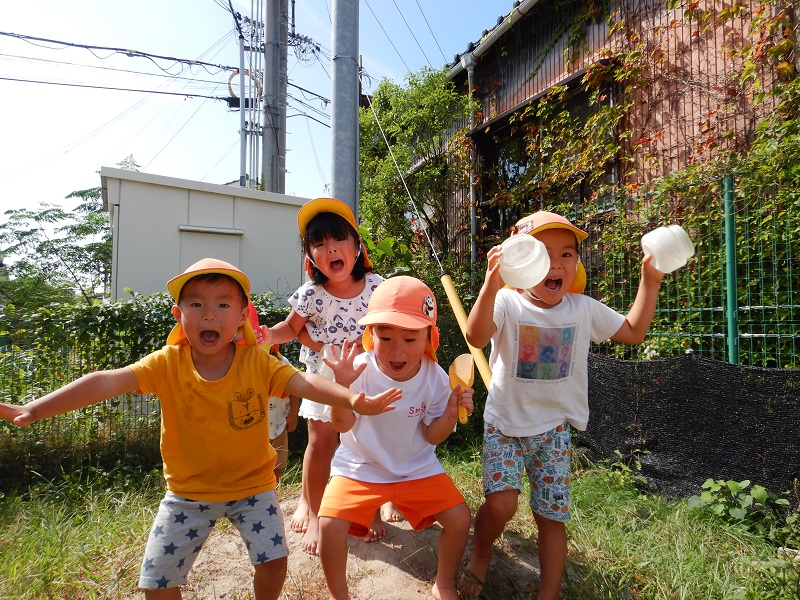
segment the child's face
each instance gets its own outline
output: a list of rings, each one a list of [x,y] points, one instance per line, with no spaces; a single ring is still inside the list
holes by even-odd
[[[565,229],[554,228],[541,231],[534,236],[545,244],[550,260],[550,270],[544,281],[532,288],[532,292],[542,303],[533,302],[538,306],[545,307],[558,305],[575,281],[579,257],[576,237],[574,233]]]
[[[344,281],[351,277],[352,271],[358,256],[358,244],[350,235],[342,240],[338,240],[333,237],[326,237],[321,241],[313,244],[310,249],[310,257],[319,269],[330,281]]]
[[[372,334],[376,362],[383,373],[395,381],[407,381],[413,377],[419,372],[422,359],[429,342],[429,328],[417,329],[405,329],[390,325],[373,325]]]
[[[237,283],[226,278],[212,282],[190,279],[183,287],[179,304],[173,307],[173,314],[183,327],[188,341],[194,350],[206,355],[214,354],[226,348],[248,317],[249,305],[242,306],[242,292]]]

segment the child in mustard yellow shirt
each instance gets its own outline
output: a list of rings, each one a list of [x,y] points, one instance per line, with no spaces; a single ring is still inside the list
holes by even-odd
[[[106,399],[137,390],[157,395],[161,403],[161,452],[168,491],[160,505],[146,547],[138,583],[148,599],[180,598],[180,591],[199,552],[218,518],[228,518],[245,540],[254,570],[254,597],[258,600],[278,600],[286,574],[288,555],[281,511],[275,491],[276,452],[268,443],[268,398],[293,395],[367,414],[380,414],[402,395],[396,388],[368,398],[322,377],[297,371],[258,347],[249,317],[249,279],[236,266],[208,257],[196,263],[166,284],[175,302],[171,310],[177,322],[163,348],[126,367],[91,373],[23,406],[0,404],[0,417],[22,427],[39,420],[95,404]],[[245,346],[233,342],[237,334],[245,338]]]

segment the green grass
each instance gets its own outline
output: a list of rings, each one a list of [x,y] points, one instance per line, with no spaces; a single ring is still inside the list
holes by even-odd
[[[597,465],[577,467],[573,479],[573,519],[568,527],[570,549],[567,586],[570,598],[585,600],[631,598],[652,600],[790,598],[797,589],[800,563],[793,569],[775,570],[776,548],[757,536],[727,524],[703,511],[689,510],[683,501],[672,501],[637,491],[632,472]],[[134,470],[106,473],[95,470],[78,474],[67,474],[53,482],[41,482],[25,489],[0,493],[0,598],[31,599],[57,598],[84,599],[121,598],[135,588],[143,546],[164,487],[160,472],[138,473]],[[482,501],[479,451],[441,453],[446,468],[475,511]],[[535,529],[524,499],[505,535],[515,538],[518,552],[535,553]],[[293,461],[284,476],[283,497],[299,492],[299,462]],[[779,577],[789,578],[785,585],[774,583]],[[513,600],[529,596],[505,596]]]

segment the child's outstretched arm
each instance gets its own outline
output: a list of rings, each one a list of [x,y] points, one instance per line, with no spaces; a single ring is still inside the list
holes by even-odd
[[[261,327],[264,337],[264,344],[281,344],[289,342],[297,338],[302,329],[304,329],[307,318],[300,315],[292,308],[285,320],[271,327]]]
[[[445,412],[424,429],[424,437],[431,445],[437,445],[444,441],[453,431],[456,425],[458,418],[458,407],[463,405],[466,409],[468,414],[471,414],[474,408],[473,399],[474,388],[466,388],[462,389],[460,385],[455,387],[451,392]]]
[[[131,368],[125,367],[112,370],[94,372],[83,376],[57,390],[23,405],[0,404],[0,417],[18,426],[23,427],[40,420],[89,406],[99,402],[137,389],[138,382]]]
[[[489,250],[487,257],[487,270],[484,283],[475,302],[468,316],[466,331],[466,339],[473,347],[482,348],[488,344],[496,330],[493,318],[495,300],[497,292],[505,285],[499,273],[499,257],[503,253],[498,245]]]
[[[366,396],[363,392],[358,394],[339,384],[329,380],[319,375],[303,372],[298,372],[287,381],[285,390],[288,394],[298,396],[335,407],[348,408],[358,413],[367,415],[378,414],[395,409],[391,404],[401,398],[403,392],[395,387],[375,396]]]
[[[657,304],[659,290],[664,274],[652,266],[652,256],[648,254],[643,259],[641,271],[641,277],[636,296],[622,326],[611,338],[612,340],[633,345],[641,343],[645,338],[653,318]]]

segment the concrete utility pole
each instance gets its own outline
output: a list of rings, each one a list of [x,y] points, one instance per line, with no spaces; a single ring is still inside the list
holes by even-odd
[[[264,100],[264,123],[262,135],[262,172],[265,190],[270,192],[285,193],[286,151],[287,64],[288,32],[288,0],[266,0],[265,37],[263,80]]]
[[[358,205],[359,191],[358,184],[359,116],[358,112],[359,100],[358,56],[359,6],[358,0],[333,0],[332,57],[332,111],[331,150],[332,196],[349,205],[358,219]]]

